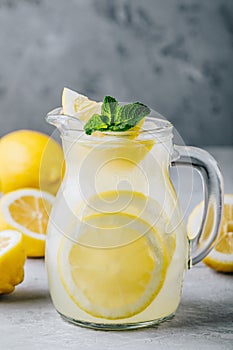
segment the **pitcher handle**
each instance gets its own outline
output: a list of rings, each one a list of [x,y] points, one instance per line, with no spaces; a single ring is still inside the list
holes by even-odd
[[[223,181],[221,173],[215,160],[209,153],[204,150],[194,147],[178,146],[174,145],[175,152],[179,154],[179,158],[175,160],[170,164],[173,166],[191,166],[196,169],[202,178],[204,193],[204,210],[200,228],[198,234],[191,240],[192,246],[192,264],[194,265],[204,259],[204,257],[208,255],[219,232],[221,223],[223,206]],[[205,230],[209,215],[210,215],[210,210],[213,214],[213,224],[210,232],[208,236],[205,240],[201,240],[202,235]]]

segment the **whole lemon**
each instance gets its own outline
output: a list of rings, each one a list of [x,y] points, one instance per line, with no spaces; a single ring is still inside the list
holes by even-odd
[[[53,139],[47,135],[42,133],[30,130],[19,130],[10,133],[1,138],[0,143],[0,192],[6,193],[17,189],[26,187],[39,188],[50,193],[55,194],[58,189],[62,179],[64,164],[63,152],[61,146]]]

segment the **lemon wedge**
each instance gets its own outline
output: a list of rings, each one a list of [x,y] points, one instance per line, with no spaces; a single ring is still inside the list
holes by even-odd
[[[14,230],[5,230],[0,233],[0,294],[6,294],[10,293],[14,290],[15,286],[22,282],[24,278],[24,265],[26,258],[22,234]]]
[[[229,194],[224,196],[224,205],[223,218],[221,227],[219,235],[215,243],[214,247],[210,253],[203,261],[207,265],[212,268],[218,271],[225,272],[233,272],[233,195]],[[187,226],[188,234],[190,238],[195,237],[200,227],[202,217],[203,213],[203,207],[204,205],[202,201],[200,204],[195,207],[189,218]],[[203,235],[203,239],[208,236],[213,222],[213,217],[211,211],[210,213],[209,221],[207,223],[207,228]]]
[[[166,248],[158,232],[146,222],[132,215],[121,213],[114,214],[103,214],[91,215],[84,218],[79,229],[79,234],[76,238],[76,242],[63,238],[61,242],[58,257],[58,262],[60,277],[65,289],[70,297],[81,309],[94,316],[107,319],[117,319],[130,317],[144,310],[154,299],[158,294],[165,280],[168,264]]]
[[[45,237],[49,215],[54,199],[54,198],[51,194],[34,189],[21,189],[9,193],[3,196],[0,200],[0,230],[13,229],[20,231],[22,233],[25,244],[27,256],[32,257],[37,257],[44,256],[45,244]]]
[[[66,88],[63,89],[62,98],[62,105],[63,113],[66,115],[70,116],[74,116],[83,121],[86,122],[90,119],[92,115],[96,113],[100,115],[102,103],[90,100],[87,96],[78,93],[70,89]]]

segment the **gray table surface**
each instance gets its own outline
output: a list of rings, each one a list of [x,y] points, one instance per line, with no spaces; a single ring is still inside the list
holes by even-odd
[[[96,331],[75,326],[62,320],[53,307],[50,299],[45,268],[43,259],[28,259],[25,268],[25,281],[17,287],[13,294],[0,297],[0,350],[43,349],[47,350],[60,349],[123,349],[127,350],[172,349],[198,349],[233,349],[233,275],[229,275],[217,273],[202,264],[198,264],[186,273],[182,297],[180,305],[175,316],[171,321],[164,323],[159,326],[141,330],[120,332],[112,331]],[[233,148],[209,148],[210,152],[218,161],[224,176],[226,193],[233,193]],[[193,206],[201,197],[200,181],[195,176],[195,180],[190,203],[187,209],[186,217]],[[185,187],[186,169],[181,170],[183,187]],[[186,206],[187,198],[182,197],[182,206]]]

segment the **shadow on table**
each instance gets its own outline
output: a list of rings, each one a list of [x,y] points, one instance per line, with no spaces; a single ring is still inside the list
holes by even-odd
[[[42,302],[46,300],[50,301],[50,298],[48,290],[30,289],[23,288],[18,290],[17,290],[10,294],[2,295],[0,295],[0,305],[1,303],[2,302],[7,303],[11,303],[15,302],[19,303],[35,301],[40,301]]]
[[[219,324],[222,327],[226,326],[229,329],[230,324],[233,332],[233,327],[232,323],[233,317],[233,301],[232,297],[225,298],[223,297],[218,300],[200,300],[183,301],[180,305],[178,309],[174,318],[170,321],[159,326],[158,327],[164,328],[168,327],[173,329],[182,328],[191,328],[193,329],[203,327],[216,328]]]

